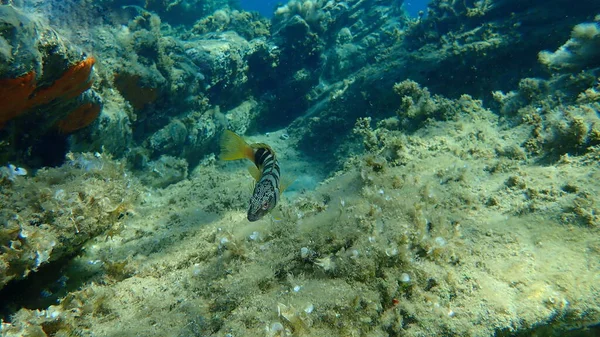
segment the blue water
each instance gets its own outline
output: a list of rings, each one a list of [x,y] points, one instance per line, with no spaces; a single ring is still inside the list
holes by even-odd
[[[267,0],[240,0],[240,4],[243,9],[250,11],[256,11],[265,17],[270,18],[276,8],[285,3],[285,1]],[[408,0],[404,2],[404,7],[411,16],[416,17],[419,11],[425,11],[428,3],[431,1],[429,0]]]
[[[272,17],[273,12],[278,5],[283,3],[282,1],[268,0],[240,0],[240,4],[243,9],[250,11],[257,11],[262,15],[268,18]]]
[[[411,16],[415,17],[417,16],[419,11],[423,11],[426,12],[427,4],[431,1],[429,0],[408,0],[404,2],[404,7]]]

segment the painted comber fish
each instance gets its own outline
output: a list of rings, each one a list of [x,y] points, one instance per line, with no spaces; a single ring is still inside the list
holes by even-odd
[[[231,160],[248,159],[255,165],[249,167],[249,171],[256,181],[252,195],[250,199],[247,217],[249,221],[256,221],[260,219],[272,210],[277,204],[281,194],[285,188],[281,185],[280,168],[275,153],[268,144],[260,143],[249,144],[234,132],[226,130],[221,138],[221,149],[220,158],[223,160]]]

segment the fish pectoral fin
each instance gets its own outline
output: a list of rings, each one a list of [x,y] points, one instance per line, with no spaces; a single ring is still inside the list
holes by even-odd
[[[269,214],[271,217],[273,221],[278,222],[282,220],[283,218],[283,213],[280,209],[280,207],[275,207],[274,209],[269,212]]]
[[[251,196],[253,193],[257,182],[253,180],[252,179],[252,183],[248,185],[249,189],[249,191],[248,191]]]
[[[284,192],[288,187],[294,183],[296,179],[295,177],[286,176],[280,178],[280,184],[279,188],[280,194]]]
[[[254,165],[250,165],[247,167],[248,171],[255,180],[257,182],[260,180],[261,176],[261,172],[259,169],[259,168]]]

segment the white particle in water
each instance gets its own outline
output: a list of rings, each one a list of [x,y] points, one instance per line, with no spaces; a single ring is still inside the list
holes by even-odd
[[[301,258],[305,259],[306,258],[309,256],[310,252],[310,250],[306,247],[302,247],[300,250]]]
[[[284,329],[283,325],[280,322],[276,322],[271,325],[271,330],[272,332],[283,331]]]
[[[446,242],[444,238],[440,237],[436,237],[434,240],[437,245],[441,247],[446,245]]]
[[[258,231],[254,231],[249,237],[251,241],[252,240],[254,241],[258,240],[260,235]]]
[[[192,271],[194,276],[196,276],[200,275],[201,271],[201,268],[199,264],[194,264]]]

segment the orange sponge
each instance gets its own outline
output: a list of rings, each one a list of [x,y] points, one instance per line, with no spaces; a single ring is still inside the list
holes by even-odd
[[[85,103],[74,110],[65,118],[57,122],[57,127],[60,132],[65,133],[70,133],[85,127],[92,123],[98,116],[101,110],[101,106],[98,104],[89,103]]]
[[[90,57],[71,67],[58,79],[49,87],[43,88],[36,92],[30,103],[30,107],[48,103],[57,98],[74,98],[91,87],[92,83],[89,78],[95,61],[94,57]]]
[[[30,96],[35,89],[35,72],[32,71],[22,76],[14,79],[4,79],[0,80],[0,128],[3,128],[4,123],[16,117],[25,111],[29,103],[28,101]]]
[[[90,76],[95,60],[92,56],[72,66],[58,79],[49,86],[41,88],[36,88],[36,73],[32,71],[20,77],[13,79],[0,79],[0,130],[6,122],[20,115],[30,109],[37,106],[49,103],[56,99],[68,99],[76,97],[91,87],[92,83]]]

